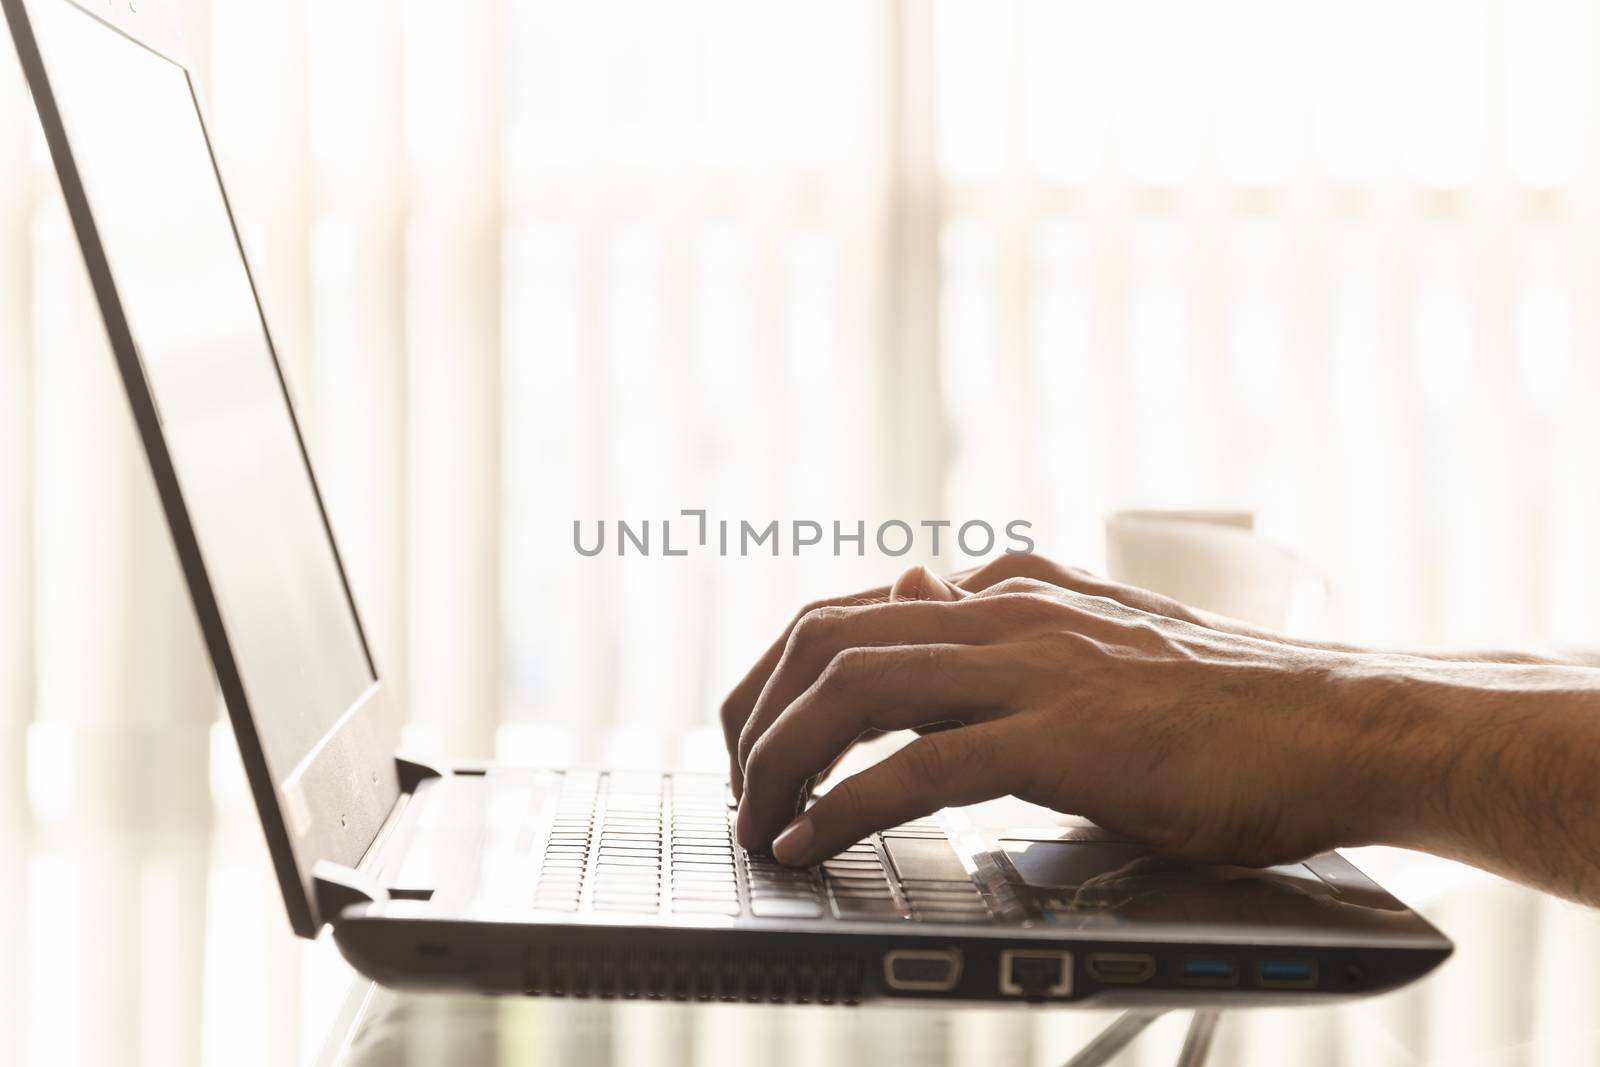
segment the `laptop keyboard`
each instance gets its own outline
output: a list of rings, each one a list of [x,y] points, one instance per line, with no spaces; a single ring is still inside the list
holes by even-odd
[[[736,846],[732,834],[733,813],[726,804],[725,784],[713,776],[610,772],[568,772],[563,776],[533,889],[533,906],[544,911],[739,917],[778,919],[912,920],[986,924],[991,914],[936,820],[924,819],[874,835],[813,869],[792,869]]]

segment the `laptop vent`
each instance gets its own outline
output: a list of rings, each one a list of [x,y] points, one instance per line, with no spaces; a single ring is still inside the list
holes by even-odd
[[[607,999],[648,999],[686,1001],[735,1001],[781,1003],[857,1004],[861,995],[862,966],[857,958],[834,954],[791,954],[744,952],[689,952],[544,947],[529,949],[526,984],[529,995]]]

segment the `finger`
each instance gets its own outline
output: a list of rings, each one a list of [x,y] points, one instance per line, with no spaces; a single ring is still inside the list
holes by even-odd
[[[969,595],[958,586],[933,574],[926,568],[919,565],[909,569],[899,577],[890,589],[890,601],[917,600],[954,601]]]
[[[865,732],[909,729],[938,722],[969,723],[1005,714],[1012,705],[1020,678],[1005,650],[993,646],[946,645],[852,647],[840,653],[816,682],[782,712],[755,745],[745,764],[745,787],[737,822],[737,837],[747,847],[762,847],[790,820],[808,781],[824,771]]]
[[[1048,579],[1048,572],[1055,568],[1046,560],[1032,554],[1002,554],[974,568],[948,576],[948,581],[967,592],[979,592],[1008,579],[1021,578]]]
[[[1042,600],[1051,604],[1057,623],[1093,631],[1105,631],[1107,627],[1130,627],[1148,630],[1155,614],[1110,597],[1066,590],[1054,583],[1026,577],[1013,577],[1001,581],[971,595],[972,600],[987,600],[1005,598],[1009,600]]]
[[[972,592],[988,592],[1021,579],[1030,579],[1095,600],[1102,608],[1118,607],[1225,630],[1234,628],[1208,618],[1201,612],[1169,597],[1141,588],[1120,583],[1079,568],[1063,566],[1036,555],[1017,555],[993,559],[966,577],[957,580],[962,588]]]
[[[991,598],[1019,594],[1027,594],[1050,597],[1063,601],[1061,588],[1052,583],[1024,576],[1017,576],[1001,580],[969,594],[975,598]]]
[[[951,601],[961,599],[968,595],[964,590],[948,581],[933,574],[925,567],[917,564],[904,572],[890,588],[889,601],[894,602],[909,600],[924,600]],[[807,792],[817,783],[827,779],[848,753],[849,745],[833,759],[827,768],[808,782]],[[881,731],[869,730],[855,740],[878,736]]]
[[[779,663],[795,627],[806,615],[820,608],[858,605],[888,601],[890,587],[883,586],[859,593],[815,602],[807,605],[798,612],[779,636],[724,700],[720,710],[720,717],[730,758],[730,785],[736,798],[742,793],[742,779],[738,756],[738,741],[746,722],[770,676]]]
[[[847,648],[905,644],[986,644],[1017,634],[1019,625],[1028,621],[1024,613],[1008,609],[1007,604],[970,598],[956,602],[924,601],[889,602],[845,608],[826,608],[811,612],[794,627],[784,653],[747,718],[736,748],[741,777],[751,748],[784,709],[810,687],[838,654]]]
[[[813,865],[879,830],[890,828],[948,807],[975,803],[1026,789],[1027,771],[1019,753],[1025,733],[1019,728],[1020,718],[1008,718],[920,738],[877,764],[840,783],[785,829],[772,844],[775,858],[789,866]]]
[[[970,592],[979,592],[1010,579],[1023,578],[1044,582],[1055,587],[1085,594],[1115,596],[1115,591],[1129,588],[1099,577],[1082,569],[1060,565],[1042,556],[1030,553],[1008,553],[1000,555],[965,573],[951,576],[949,580]]]
[[[809,613],[820,608],[850,606],[883,602],[890,599],[892,591],[890,586],[881,586],[863,592],[812,602],[798,612],[779,636],[728,695],[721,706],[720,717],[730,758],[730,785],[736,799],[742,792],[742,775],[737,754],[738,739],[768,680],[780,661],[795,626]],[[955,572],[938,581],[957,591],[984,568],[978,567]],[[992,562],[990,566],[999,563],[1027,559],[1021,556],[1008,556]]]

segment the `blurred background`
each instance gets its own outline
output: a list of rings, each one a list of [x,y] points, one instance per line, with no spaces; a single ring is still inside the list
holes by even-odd
[[[1041,553],[1099,568],[1105,514],[1121,507],[1241,507],[1327,581],[1324,632],[1359,642],[1517,644],[1600,641],[1600,94],[1600,9],[1585,0],[975,2],[627,3],[175,0],[258,284],[382,671],[400,693],[412,745],[451,756],[718,767],[717,702],[802,599],[883,582],[908,562],[875,555],[621,560],[574,553],[572,521],[660,518],[697,506],[730,518],[1030,520]],[[8,46],[0,58],[0,919],[0,1063],[280,1064],[316,1049],[348,977],[332,948],[290,938],[243,778],[25,87]],[[1463,944],[1458,959],[1416,989],[1358,1008],[1233,1016],[1223,1025],[1223,1063],[1599,1063],[1600,927],[1594,915],[1449,866],[1376,853],[1369,864]],[[972,1062],[1044,1064],[1063,1058],[1096,1021],[1079,1016],[690,1011],[506,1005],[506,1058],[541,1041],[573,1061],[707,1063],[753,1043],[775,1062]]]

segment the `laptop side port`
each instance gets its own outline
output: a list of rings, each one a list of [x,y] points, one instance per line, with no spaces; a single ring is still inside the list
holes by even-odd
[[[1236,985],[1238,981],[1238,968],[1236,963],[1230,959],[1216,957],[1190,957],[1183,960],[1179,966],[1178,979],[1184,985],[1219,987]]]
[[[1089,954],[1085,967],[1090,977],[1103,984],[1115,984],[1130,985],[1141,984],[1151,979],[1157,970],[1154,956],[1140,953],[1102,953]]]
[[[1318,980],[1318,969],[1315,961],[1303,959],[1270,959],[1261,961],[1257,966],[1256,975],[1258,984],[1263,988],[1304,989],[1315,988]]]
[[[1062,951],[1027,949],[1006,949],[1000,954],[999,991],[1003,994],[1037,1000],[1049,997],[1066,997],[1071,995],[1073,958],[1071,953]]]
[[[962,972],[962,954],[958,948],[941,949],[894,949],[886,953],[883,960],[884,984],[891,990],[918,992],[947,992],[956,986]]]

